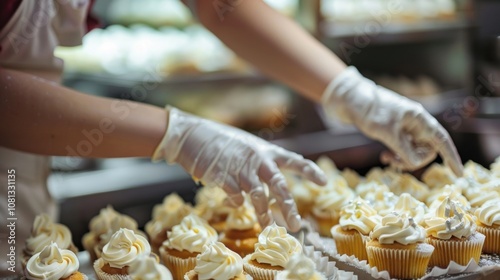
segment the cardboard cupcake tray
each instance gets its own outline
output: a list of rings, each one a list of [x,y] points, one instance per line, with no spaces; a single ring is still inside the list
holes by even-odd
[[[459,265],[453,262],[445,269],[436,267],[428,269],[427,274],[418,280],[436,280],[440,279],[453,280],[477,280],[481,279],[494,280],[500,280],[500,255],[495,255],[483,254],[478,265],[473,260],[466,266]],[[318,233],[314,232],[310,232],[306,234],[306,242],[311,245],[317,250],[321,251],[324,255],[329,257],[330,260],[335,262],[338,269],[351,272],[358,277],[359,280],[388,280],[392,279],[387,271],[379,271],[375,268],[370,267],[366,261],[359,261],[358,259],[344,255],[342,256],[337,253],[334,240],[330,238],[320,237]]]

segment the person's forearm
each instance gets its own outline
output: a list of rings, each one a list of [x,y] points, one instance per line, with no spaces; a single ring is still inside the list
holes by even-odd
[[[38,154],[68,156],[93,157],[118,157],[139,156],[150,157],[163,136],[166,128],[166,114],[163,109],[135,102],[98,97],[81,93],[31,75],[16,71],[0,68],[0,145],[5,147]]]
[[[319,42],[293,21],[280,14],[268,6],[262,1],[247,0],[233,1],[221,1],[198,1],[197,10],[200,21],[211,31],[240,56],[248,61],[264,73],[284,83],[314,100],[319,101],[323,92],[332,79],[347,66],[328,49]],[[221,5],[213,5],[217,3],[227,3],[227,6]]]

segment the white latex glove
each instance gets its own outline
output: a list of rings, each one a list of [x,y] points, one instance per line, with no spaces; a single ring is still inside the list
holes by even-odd
[[[463,165],[454,145],[447,131],[423,107],[420,103],[411,100],[385,88],[378,86],[372,81],[362,76],[355,67],[350,66],[335,78],[327,87],[322,97],[323,106],[327,114],[331,116],[335,115],[344,122],[353,124],[368,136],[386,144],[391,151],[383,153],[381,157],[382,161],[400,169],[413,170],[424,166],[432,161],[438,152],[446,164],[460,177],[463,171]]]
[[[164,159],[169,163],[178,163],[189,173],[200,180],[206,187],[220,187],[225,190],[232,206],[239,206],[244,202],[243,191],[249,194],[256,211],[259,222],[262,226],[268,226],[272,221],[267,198],[264,187],[264,183],[268,185],[270,193],[274,195],[286,220],[289,229],[296,232],[300,227],[300,220],[295,203],[288,190],[284,177],[279,168],[291,170],[320,185],[326,184],[326,178],[323,172],[312,162],[295,153],[286,150],[242,130],[188,114],[172,107],[167,107],[168,117],[168,125],[166,133],[151,159],[156,160]]]

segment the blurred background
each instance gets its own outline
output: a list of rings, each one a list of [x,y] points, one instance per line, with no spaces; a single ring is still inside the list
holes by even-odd
[[[313,160],[322,155],[329,155],[340,168],[349,167],[363,174],[370,168],[379,165],[378,155],[384,149],[382,145],[363,136],[353,127],[326,120],[320,108],[283,85],[266,78],[223,45],[214,35],[198,24],[186,7],[176,0],[97,0],[91,12],[102,21],[101,27],[88,32],[80,47],[56,49],[56,55],[65,60],[64,85],[91,94],[139,101],[163,107],[169,104],[201,116],[237,126]],[[355,66],[365,75],[381,85],[420,102],[447,128],[456,144],[463,161],[473,160],[487,167],[500,153],[500,16],[500,1],[481,0],[265,0],[269,5],[299,23],[347,63]],[[61,205],[60,221],[71,228],[78,246],[83,233],[87,232],[88,221],[109,203],[118,211],[134,217],[142,227],[150,218],[153,205],[161,202],[165,195],[175,192],[191,202],[198,187],[180,167],[151,163],[149,159],[133,158],[97,160],[57,157],[53,161],[54,172],[49,181],[50,189]]]

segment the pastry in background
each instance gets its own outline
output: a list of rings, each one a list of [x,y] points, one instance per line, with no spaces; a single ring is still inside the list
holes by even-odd
[[[349,168],[344,168],[340,173],[343,178],[345,179],[348,184],[349,187],[353,189],[355,189],[362,181],[363,183],[364,178],[363,178],[355,171]]]
[[[255,251],[251,254],[247,255],[243,260],[243,265],[244,271],[250,275],[254,280],[274,280],[277,273],[285,269],[286,265],[293,254],[300,253],[302,252],[302,246],[296,238],[287,233],[286,229],[273,223],[265,228],[258,237],[258,242],[255,246]]]
[[[78,250],[72,240],[72,235],[68,227],[62,224],[56,223],[45,213],[43,213],[35,217],[31,231],[31,235],[27,238],[23,252],[22,264],[24,268],[31,257],[37,253],[41,252],[45,247],[55,242],[60,249],[67,249],[77,254]]]
[[[344,178],[340,176],[336,176],[333,180],[331,179],[328,180],[327,186],[321,187],[315,198],[310,217],[317,225],[319,234],[323,236],[331,236],[330,229],[335,225],[339,223],[341,208],[351,200],[355,198],[355,193],[348,185]]]
[[[500,156],[495,159],[495,162],[490,165],[490,171],[494,177],[500,178]]]
[[[398,172],[390,168],[381,169],[380,167],[375,167],[370,169],[368,173],[366,175],[366,180],[367,182],[371,182],[371,181],[375,182],[389,186],[398,178],[402,175]]]
[[[200,217],[204,219],[219,233],[224,231],[225,227],[226,219],[228,215],[232,208],[223,204],[227,196],[224,190],[218,187],[210,187],[204,186],[198,190],[195,196],[195,200],[194,213]]]
[[[26,279],[33,280],[40,280],[51,279],[55,280],[59,279],[70,280],[86,280],[89,278],[84,274],[79,271],[79,261],[75,253],[72,251],[64,249],[59,249],[57,243],[52,242],[51,244],[46,246],[39,252],[33,255],[28,261],[24,273]]]
[[[476,183],[471,183],[468,188],[463,188],[464,192],[464,196],[466,197],[470,204],[471,208],[476,208],[480,207],[484,204],[490,200],[496,199],[500,199],[500,193],[492,190],[488,188]]]
[[[109,230],[113,230],[111,225],[114,225],[114,229],[115,231],[121,228],[126,228],[134,230],[138,229],[137,223],[134,219],[127,215],[122,214],[113,209],[112,205],[108,205],[107,207],[100,210],[98,215],[92,218],[89,223],[89,232],[82,237],[82,244],[85,250],[89,253],[91,262],[94,262],[98,257],[96,254],[96,246],[99,253],[109,240],[114,231],[109,234]],[[102,240],[103,234],[108,236],[107,240]]]
[[[159,254],[159,248],[167,238],[167,231],[171,230],[173,226],[179,224],[184,217],[191,213],[192,209],[191,205],[187,203],[176,193],[172,193],[164,198],[162,204],[155,205],[152,211],[152,217],[151,221],[147,222],[145,226],[145,230],[149,237],[151,246],[154,253]]]
[[[369,265],[373,267],[377,267],[378,271],[386,270],[392,278],[412,279],[421,277],[425,274],[430,259],[433,254],[434,247],[425,243],[426,233],[424,228],[415,223],[413,219],[405,214],[401,215],[394,212],[382,217],[381,223],[376,226],[370,234],[370,239],[366,245]]]
[[[205,220],[192,213],[182,219],[181,223],[173,227],[171,231],[168,232],[168,239],[164,242],[160,248],[160,253],[162,261],[172,274],[174,279],[183,279],[184,275],[195,267],[196,263],[196,258],[203,250],[203,246],[212,242],[216,242],[218,238],[217,233]]]
[[[429,187],[420,181],[410,174],[404,173],[398,176],[388,185],[391,191],[395,193],[396,195],[400,195],[404,193],[409,193],[415,198],[420,201],[425,201],[429,193]]]
[[[379,215],[384,216],[392,212],[396,203],[400,197],[389,191],[386,191],[382,189],[378,189],[373,191],[374,192],[367,193],[364,199],[369,202],[372,207],[377,211]]]
[[[148,279],[163,280],[173,280],[173,276],[170,272],[164,265],[160,264],[156,258],[151,256],[141,256],[131,263],[129,267],[129,273],[131,280],[144,280]]]
[[[432,189],[436,188],[440,188],[446,185],[450,185],[454,183],[457,178],[450,168],[441,164],[435,163],[428,167],[422,175],[421,180],[426,184]]]
[[[321,273],[316,270],[316,265],[313,260],[301,253],[296,253],[291,256],[283,271],[279,272],[274,279],[277,280],[303,279],[322,280],[328,279]]]
[[[353,255],[360,260],[369,260],[366,251],[366,241],[369,234],[380,221],[381,217],[377,213],[377,211],[370,206],[368,202],[358,197],[347,204],[341,209],[339,224],[332,227],[331,230],[331,235],[335,241],[337,250],[340,255],[345,254],[349,256]]]
[[[379,182],[373,181],[368,181],[357,185],[355,189],[356,194],[363,198],[372,193],[379,191],[386,192],[390,192],[390,190],[388,186]]]
[[[96,275],[99,280],[116,280],[129,279],[129,268],[131,264],[139,258],[146,257],[151,255],[151,248],[146,238],[129,229],[121,228],[113,234],[109,242],[104,246],[101,257],[96,260],[93,265]]]
[[[485,253],[498,254],[500,253],[500,198],[495,198],[497,199],[492,199],[481,206],[475,210],[474,214],[477,219],[477,231],[485,235],[485,240],[482,251]]]
[[[472,258],[478,264],[485,238],[484,235],[476,231],[476,218],[465,211],[459,204],[448,197],[441,202],[439,206],[431,210],[424,220],[424,225],[428,236],[426,242],[435,247],[435,250],[428,265],[447,268],[451,260],[461,265],[467,265]]]
[[[244,280],[247,279],[243,271],[243,261],[241,256],[229,249],[221,242],[215,242],[204,245],[201,253],[196,258],[196,264],[193,270],[186,273],[183,279],[187,280],[210,279]]]
[[[258,236],[261,232],[261,228],[257,220],[257,219],[254,207],[246,200],[242,206],[231,210],[226,221],[226,230],[220,235],[220,240],[226,247],[244,257],[254,251],[254,246],[258,240]]]
[[[470,160],[465,163],[464,168],[464,172],[463,177],[466,178],[471,178],[475,180],[477,182],[481,184],[488,183],[493,177],[490,171],[486,168],[477,163]]]

